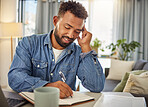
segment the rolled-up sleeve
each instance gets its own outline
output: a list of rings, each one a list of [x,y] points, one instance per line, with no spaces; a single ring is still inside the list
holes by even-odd
[[[80,60],[79,67],[77,73],[78,76],[81,81],[83,86],[92,92],[101,92],[103,90],[104,86],[105,78],[102,67],[99,61],[98,60],[97,55],[95,51],[91,51],[87,53],[81,53],[80,56]]]

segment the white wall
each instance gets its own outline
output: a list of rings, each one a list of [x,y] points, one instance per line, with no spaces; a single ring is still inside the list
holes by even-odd
[[[2,87],[7,87],[8,85],[7,73],[8,73],[11,62],[11,46],[10,39],[0,39],[0,83]],[[16,6],[17,0],[1,0],[0,7],[1,7],[0,10],[0,22],[4,23],[3,22],[7,23],[12,22],[16,22]]]
[[[1,20],[1,0],[0,1],[0,22]]]
[[[1,0],[1,22],[16,22],[16,2],[17,4],[16,0]]]

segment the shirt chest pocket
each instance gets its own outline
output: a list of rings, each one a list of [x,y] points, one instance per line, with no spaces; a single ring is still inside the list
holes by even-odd
[[[65,72],[63,73],[67,74],[75,72],[75,67],[74,60],[71,60],[63,62],[60,66],[60,71]]]
[[[32,59],[33,67],[33,76],[40,77],[41,79],[45,79],[46,77],[47,70],[48,62],[45,62],[40,60]]]

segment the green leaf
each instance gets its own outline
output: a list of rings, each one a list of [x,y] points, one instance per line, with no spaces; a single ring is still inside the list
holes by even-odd
[[[136,48],[138,48],[142,45],[140,43],[136,41],[132,41],[129,43],[125,43],[126,41],[126,39],[121,39],[117,40],[117,43],[116,44],[112,43],[108,46],[107,47],[109,50],[110,48],[112,52],[116,51],[117,49],[119,54],[119,59],[123,60],[127,60],[133,56],[131,55],[135,52]]]

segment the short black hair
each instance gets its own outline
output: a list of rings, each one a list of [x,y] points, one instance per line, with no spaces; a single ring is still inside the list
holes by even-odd
[[[67,2],[62,2],[59,9],[58,16],[59,17],[63,17],[66,12],[68,11],[73,14],[77,17],[82,19],[86,19],[88,16],[86,9],[82,6],[83,5],[78,2],[74,1],[69,1]]]

